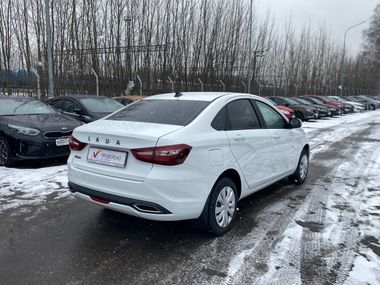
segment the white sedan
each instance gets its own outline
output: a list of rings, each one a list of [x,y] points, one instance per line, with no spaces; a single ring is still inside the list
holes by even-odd
[[[304,182],[308,173],[309,155],[309,145],[299,119],[288,120],[268,101],[260,97],[248,94],[195,92],[157,95],[136,102],[102,119],[75,129],[70,139],[71,154],[68,161],[68,175],[70,191],[76,196],[113,210],[147,219],[165,221],[196,219],[216,235],[222,235],[231,228],[236,218],[237,204],[239,200],[284,178],[289,177],[291,181],[300,184]]]

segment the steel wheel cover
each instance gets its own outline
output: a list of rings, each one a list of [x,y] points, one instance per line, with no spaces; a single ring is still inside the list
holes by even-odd
[[[299,175],[301,180],[303,180],[305,179],[308,172],[308,159],[307,155],[303,155],[300,162]]]
[[[232,220],[233,216],[235,212],[236,202],[236,198],[233,190],[230,186],[226,186],[220,191],[215,204],[215,215],[216,223],[217,223],[219,227],[224,228],[228,226]]]

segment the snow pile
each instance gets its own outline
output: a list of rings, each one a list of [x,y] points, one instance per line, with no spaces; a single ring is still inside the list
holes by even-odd
[[[58,166],[30,169],[21,169],[0,167],[0,212],[9,209],[19,207],[23,205],[38,205],[44,203],[48,196],[54,194],[56,199],[68,196],[69,194],[67,183],[67,165],[62,166]]]

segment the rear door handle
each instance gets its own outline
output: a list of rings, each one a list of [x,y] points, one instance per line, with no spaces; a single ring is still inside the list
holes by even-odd
[[[277,140],[281,138],[279,134],[273,134],[273,138]]]
[[[245,140],[244,136],[241,134],[236,134],[235,138],[234,139],[234,140],[239,142],[240,140],[240,142]]]

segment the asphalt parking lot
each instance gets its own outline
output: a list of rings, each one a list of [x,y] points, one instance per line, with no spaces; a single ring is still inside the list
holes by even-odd
[[[152,222],[101,209],[97,206],[71,198],[67,188],[65,161],[50,162],[42,164],[29,163],[20,165],[16,168],[0,168],[0,268],[1,284],[211,284],[380,284],[380,110],[305,123],[303,127],[308,134],[312,148],[309,177],[305,184],[299,186],[289,185],[286,179],[245,199],[240,202],[237,222],[233,229],[223,237],[217,238],[193,227],[191,222]]]

